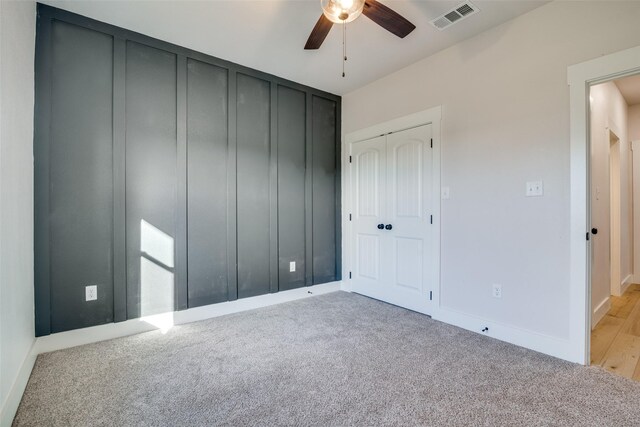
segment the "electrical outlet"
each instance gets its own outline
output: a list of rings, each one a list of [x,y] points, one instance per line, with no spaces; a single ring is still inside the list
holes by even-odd
[[[537,197],[542,196],[544,195],[543,182],[544,181],[530,181],[532,182],[527,182],[526,187],[526,197]]]
[[[493,284],[492,287],[492,297],[500,299],[502,296],[502,286],[499,284]]]
[[[291,261],[293,262],[290,262],[290,272],[295,272],[296,270],[296,265],[295,261]]]
[[[97,300],[97,285],[90,285],[85,287],[85,299],[86,301],[90,301]]]

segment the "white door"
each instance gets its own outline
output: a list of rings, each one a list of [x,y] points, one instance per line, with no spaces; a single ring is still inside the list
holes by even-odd
[[[430,282],[432,265],[431,243],[432,239],[432,170],[431,125],[423,126],[352,144],[351,149],[351,177],[354,213],[352,212],[354,253],[352,275],[352,291],[414,310],[428,313],[433,287]]]

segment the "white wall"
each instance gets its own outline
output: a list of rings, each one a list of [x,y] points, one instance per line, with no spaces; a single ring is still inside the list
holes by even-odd
[[[628,106],[628,138],[633,144],[633,169],[632,173],[633,177],[633,184],[634,226],[633,230],[634,240],[634,280],[636,283],[640,282],[640,104]]]
[[[592,86],[590,93],[591,103],[591,193],[592,212],[591,225],[598,228],[598,234],[593,237],[592,280],[592,308],[594,315],[592,322],[592,328],[608,310],[609,299],[610,295],[621,295],[621,283],[633,273],[633,219],[632,198],[631,151],[628,137],[627,114],[627,105],[616,85],[612,82]],[[619,242],[610,248],[611,231],[610,176],[610,131],[619,138],[620,168],[619,172],[620,194],[620,208],[615,216],[620,228]]]
[[[636,104],[628,107],[628,137],[631,141],[635,141],[640,140],[640,104]]]
[[[450,186],[450,199],[442,201],[442,220],[441,307],[510,327],[515,331],[530,331],[542,336],[569,339],[569,90],[567,84],[567,66],[637,45],[640,40],[640,2],[553,2],[350,93],[343,98],[343,128],[346,133],[438,105],[443,105],[442,140],[442,186]],[[525,198],[525,182],[544,179],[544,197]],[[503,284],[503,299],[491,298],[491,283]]]
[[[34,1],[11,1],[1,0],[0,5],[0,411],[0,425],[6,425],[12,417],[26,381],[24,372],[30,373],[29,354],[34,342],[33,249],[33,158],[32,154],[33,134],[35,28],[36,10]]]

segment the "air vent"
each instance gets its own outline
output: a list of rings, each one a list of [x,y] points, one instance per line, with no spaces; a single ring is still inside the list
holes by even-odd
[[[473,7],[472,7],[468,4],[464,4],[459,7],[456,10],[460,15],[465,16],[475,11]]]
[[[467,17],[479,12],[479,10],[475,5],[470,2],[464,2],[453,9],[434,19],[430,23],[439,30],[443,30],[447,28],[455,23],[460,21]]]
[[[452,23],[460,19],[462,19],[463,16],[456,12],[456,11],[452,11],[448,13],[443,17],[445,18]]]

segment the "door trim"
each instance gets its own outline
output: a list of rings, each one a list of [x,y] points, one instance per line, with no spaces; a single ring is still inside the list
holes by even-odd
[[[589,232],[590,216],[590,183],[589,98],[590,86],[640,72],[640,46],[631,48],[568,67],[567,75],[570,92],[570,233],[569,333],[569,347],[566,359],[585,365],[590,363],[591,302],[591,246],[584,236]]]
[[[433,226],[432,252],[434,256],[430,278],[434,285],[431,309],[434,311],[440,309],[440,287],[441,215],[441,199],[440,195],[441,175],[441,127],[442,107],[439,106],[380,123],[346,134],[342,148],[342,170],[347,172],[343,173],[342,188],[342,204],[344,208],[342,217],[343,243],[343,289],[351,292],[351,282],[349,272],[353,270],[353,251],[354,247],[352,223],[349,215],[353,213],[351,172],[349,159],[351,143],[357,142],[387,134],[426,125],[431,125],[433,142],[432,165]]]

